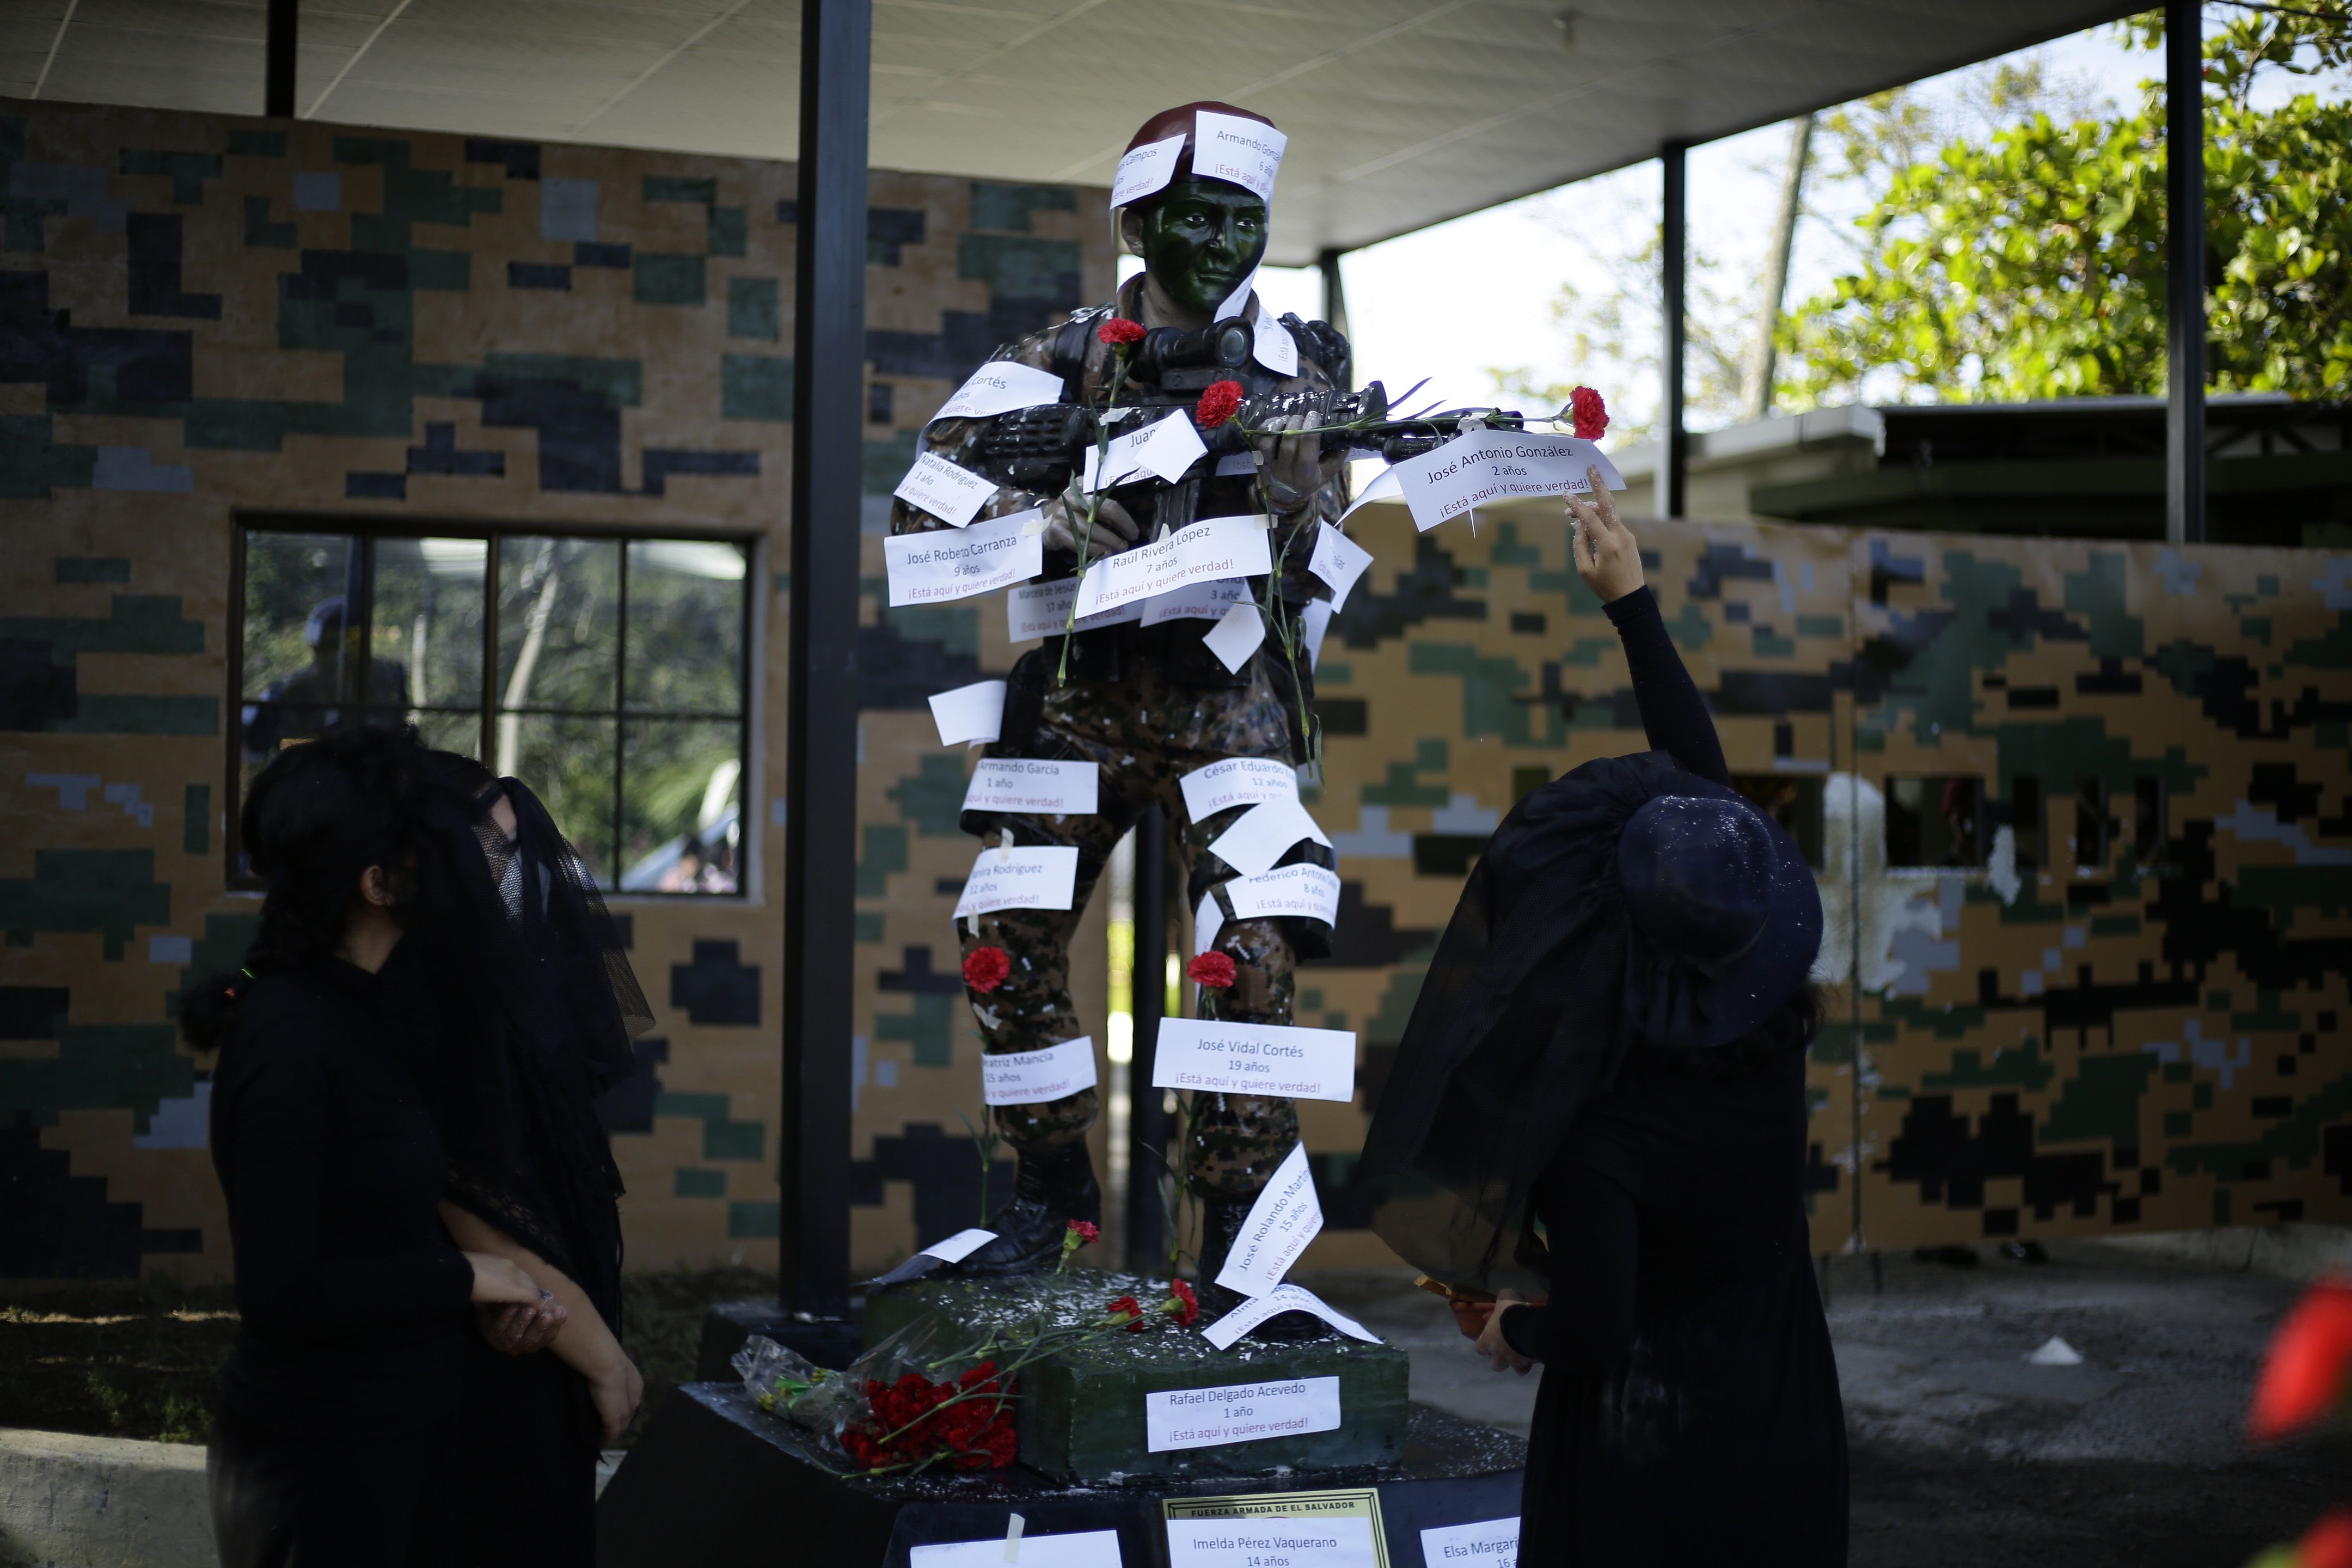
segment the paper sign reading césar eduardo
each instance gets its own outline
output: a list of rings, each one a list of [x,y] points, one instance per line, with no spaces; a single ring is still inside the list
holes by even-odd
[[[1072,907],[1078,852],[1076,847],[1049,846],[1031,848],[983,849],[977,858],[954,912],[956,919],[1012,907],[1066,910]]]
[[[1266,574],[1272,569],[1267,528],[1258,517],[1221,517],[1196,521],[1155,542],[1140,545],[1089,564],[1081,582],[1076,605],[1080,616],[1092,615],[1198,582]]]
[[[1231,806],[1278,800],[1297,801],[1298,795],[1297,773],[1288,763],[1272,759],[1232,757],[1194,770],[1180,777],[1180,785],[1188,816],[1195,824]]]
[[[982,364],[932,417],[936,420],[955,417],[982,417],[1058,402],[1063,395],[1063,379],[1051,372],[1008,361],[995,361]]]
[[[959,528],[966,526],[982,505],[994,493],[996,487],[990,479],[927,451],[921,454],[894,491],[894,496]]]
[[[1041,513],[1034,510],[975,523],[959,531],[936,531],[895,536],[883,540],[891,607],[940,603],[991,592],[1027,581],[1043,570],[1043,532],[1029,532],[1030,523],[1043,521]]]
[[[979,1541],[909,1547],[909,1568],[1124,1568],[1119,1536],[1116,1529],[1040,1536],[1023,1533],[1013,1547],[1003,1534]]]
[[[962,804],[964,811],[999,811],[1032,815],[1092,815],[1097,810],[1099,765],[1092,761],[1047,761],[1029,759],[988,759],[977,763]]]
[[[1144,613],[1143,604],[1129,604],[1072,622],[1071,612],[1078,591],[1078,579],[1065,578],[1041,583],[1025,584],[1012,590],[1006,599],[1009,640],[1017,643],[1074,631],[1089,631],[1103,626],[1139,620]]]
[[[1356,1049],[1352,1032],[1281,1026],[1162,1017],[1159,1027],[1151,1087],[1186,1090],[1208,1090],[1349,1102],[1353,1099]]]
[[[1035,1104],[1055,1100],[1096,1086],[1097,1080],[1091,1037],[1082,1037],[1034,1051],[982,1055],[983,1102],[990,1105]]]
[[[1153,1453],[1213,1447],[1337,1429],[1340,1424],[1340,1389],[1338,1376],[1322,1376],[1145,1394],[1147,1450]]]
[[[1430,1568],[1509,1568],[1517,1563],[1520,1526],[1518,1515],[1483,1521],[1424,1529],[1421,1532],[1424,1560]]]
[[[1219,1285],[1253,1298],[1267,1294],[1282,1282],[1283,1276],[1323,1226],[1323,1215],[1303,1142],[1295,1146],[1259,1194],[1231,1246],[1227,1260],[1215,1279]]]

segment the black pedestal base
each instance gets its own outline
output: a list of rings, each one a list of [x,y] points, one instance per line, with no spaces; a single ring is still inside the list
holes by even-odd
[[[1120,1535],[1124,1568],[1164,1568],[1168,1554],[1159,1503],[1167,1497],[1377,1487],[1391,1568],[1425,1568],[1419,1538],[1423,1529],[1517,1515],[1525,1446],[1515,1437],[1423,1405],[1412,1406],[1403,1464],[1395,1468],[1163,1480],[1146,1486],[1058,1486],[1026,1469],[865,1481],[831,1474],[808,1433],[757,1410],[737,1383],[681,1385],[664,1401],[598,1505],[598,1553],[603,1568],[734,1568],[823,1561],[847,1568],[907,1568],[910,1546],[1003,1536],[1014,1511],[1030,1535],[1115,1529]]]
[[[736,1377],[730,1360],[751,1334],[763,1335],[803,1356],[820,1367],[845,1369],[863,1349],[863,1329],[859,1318],[810,1319],[788,1312],[772,1297],[715,1304],[706,1314],[697,1363],[697,1382],[733,1381]]]

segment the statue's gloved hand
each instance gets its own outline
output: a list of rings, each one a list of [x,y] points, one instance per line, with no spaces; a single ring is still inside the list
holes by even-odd
[[[1046,521],[1045,541],[1047,548],[1080,552],[1082,539],[1086,543],[1080,565],[1122,552],[1138,542],[1141,531],[1133,517],[1118,501],[1108,496],[1097,497],[1091,530],[1087,524],[1088,499],[1075,480],[1064,493],[1047,501],[1041,509]]]
[[[1306,433],[1315,423],[1309,416],[1281,416],[1269,422],[1256,442],[1259,467],[1272,507],[1278,513],[1294,513],[1303,508],[1324,482],[1319,434]]]

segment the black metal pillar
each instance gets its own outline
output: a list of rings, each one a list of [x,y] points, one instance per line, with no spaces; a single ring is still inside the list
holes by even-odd
[[[1141,816],[1136,826],[1133,894],[1134,942],[1130,1002],[1134,1030],[1129,1074],[1129,1125],[1127,1266],[1131,1271],[1152,1275],[1160,1268],[1167,1248],[1162,1205],[1163,1156],[1169,1124],[1161,1090],[1151,1087],[1157,1033],[1164,1010],[1170,928],[1170,858],[1166,817],[1157,806]]]
[[[1318,253],[1318,264],[1321,278],[1322,318],[1344,336],[1349,335],[1348,314],[1341,271],[1341,251],[1335,248],[1326,248]],[[1351,367],[1341,390],[1352,390],[1353,379]]]
[[[1661,445],[1657,487],[1660,515],[1671,518],[1683,517],[1686,508],[1687,438],[1684,426],[1685,401],[1686,245],[1686,143],[1672,142],[1662,144],[1662,363]]]
[[[2205,536],[2205,347],[2207,326],[2205,294],[2206,211],[2203,159],[2201,17],[2200,0],[2168,0],[2166,14],[2168,275],[2167,539],[2173,543],[2200,542]]]
[[[266,23],[265,97],[264,114],[269,118],[294,118],[299,0],[268,0]]]
[[[860,540],[871,0],[803,0],[795,296],[785,853],[784,857],[783,1099],[780,1121],[781,1293],[785,1308],[822,1318],[848,1307],[849,1191],[857,701],[856,651]]]

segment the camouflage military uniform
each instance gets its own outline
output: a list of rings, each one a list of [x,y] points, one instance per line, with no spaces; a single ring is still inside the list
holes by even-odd
[[[989,757],[1096,761],[1102,766],[1098,812],[1087,816],[966,812],[962,826],[990,844],[1076,846],[1080,851],[1072,910],[1005,910],[959,922],[963,952],[997,946],[1011,957],[1011,974],[998,989],[970,997],[990,1055],[1034,1050],[1087,1034],[1068,987],[1068,941],[1115,844],[1153,804],[1177,824],[1191,905],[1239,874],[1205,848],[1248,808],[1238,805],[1195,823],[1186,815],[1178,782],[1188,772],[1230,757],[1307,760],[1311,676],[1297,616],[1314,592],[1306,567],[1319,526],[1345,510],[1345,464],[1327,458],[1321,485],[1291,513],[1276,512],[1273,537],[1287,637],[1272,633],[1239,671],[1230,672],[1201,642],[1212,621],[1182,619],[1146,629],[1132,623],[1050,637],[1014,666],[1001,738],[986,749]],[[1298,1141],[1295,1104],[1287,1099],[1207,1093],[1200,1097],[1184,1165],[1192,1190],[1205,1199],[1252,1198]],[[1201,992],[1203,1016],[1287,1026],[1291,1023],[1296,958],[1328,952],[1328,927],[1296,917],[1236,920],[1221,894],[1225,921],[1213,946],[1235,963],[1234,986]],[[1066,396],[1104,405],[1114,380],[1113,354],[1094,334],[1112,308],[1100,308],[1008,346],[995,356],[1064,374]],[[1097,1092],[1091,1089],[1050,1103],[994,1108],[1004,1140],[1025,1155],[1079,1144],[1098,1112]],[[1244,374],[1248,394],[1328,392],[1346,373],[1346,342],[1327,326],[1284,319],[1299,347],[1299,374],[1285,378],[1253,362]],[[1199,479],[1196,518],[1268,512],[1254,475]],[[942,420],[927,433],[927,449],[967,466],[985,420]],[[1049,497],[1001,488],[981,515],[1002,516],[1044,504]],[[938,529],[945,524],[899,501],[893,510],[894,534]],[[1307,838],[1289,849],[1281,863],[1336,864],[1330,850]],[[1046,578],[1077,574],[1073,552],[1048,552]],[[1140,279],[1124,288],[1117,312],[1134,320]],[[1138,515],[1147,538],[1155,531],[1151,516]]]

